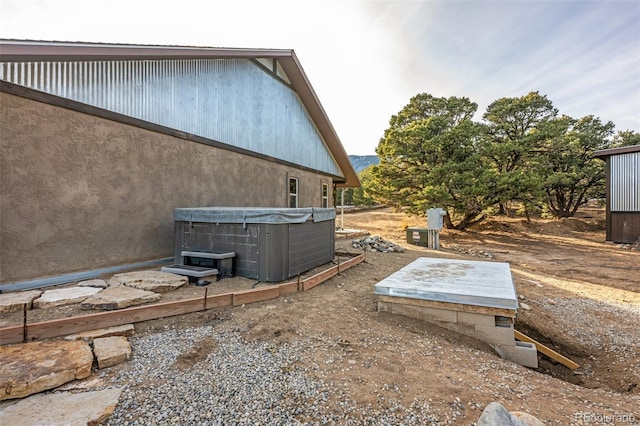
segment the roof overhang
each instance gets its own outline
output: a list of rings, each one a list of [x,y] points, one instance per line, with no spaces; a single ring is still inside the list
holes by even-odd
[[[634,145],[628,146],[607,149],[595,151],[591,157],[597,158],[604,159],[609,156],[623,154],[636,152],[640,152],[640,145]]]
[[[335,180],[338,187],[356,187],[361,185],[357,175],[339,138],[306,75],[294,51],[289,49],[253,49],[142,45],[88,43],[14,40],[0,40],[0,60],[5,62],[67,61],[120,60],[203,59],[207,58],[226,59],[274,58],[278,60],[291,81],[291,87],[297,93],[344,175],[344,181]]]

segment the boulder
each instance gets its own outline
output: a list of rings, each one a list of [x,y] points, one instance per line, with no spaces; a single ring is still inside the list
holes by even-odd
[[[94,357],[90,346],[84,341],[71,341],[57,340],[55,341],[31,342],[4,346],[0,346],[0,400],[20,398],[59,386],[70,381],[90,376]]]
[[[114,275],[109,281],[109,286],[115,286],[124,285],[130,287],[147,291],[152,291],[158,293],[162,293],[174,290],[188,284],[188,278],[180,275],[158,271],[134,271],[136,272],[123,273]]]
[[[501,404],[497,402],[491,402],[484,410],[476,425],[477,426],[494,426],[498,425],[503,426],[539,426],[544,424],[540,420],[533,416],[522,412],[517,412],[511,413]]]
[[[100,425],[110,417],[117,406],[122,388],[112,388],[98,391],[85,392],[81,393],[61,392],[35,395],[24,399],[0,411],[0,425],[49,425],[53,426],[80,425]]]
[[[528,413],[518,411],[514,411],[510,414],[524,424],[522,425],[531,426],[544,426],[544,423],[542,421]]]
[[[153,292],[141,290],[125,286],[119,286],[111,287],[111,286],[92,297],[83,301],[81,307],[84,309],[93,309],[114,310],[156,301],[162,297],[158,294]]]
[[[87,331],[72,335],[67,336],[63,339],[68,340],[78,340],[82,339],[90,343],[96,338],[116,336],[132,336],[134,333],[134,326],[131,324],[126,324],[126,325],[110,327],[105,329],[100,329]]]
[[[70,287],[68,288],[63,288],[50,290],[46,290],[38,299],[34,300],[33,305],[34,308],[45,308],[79,303],[101,291],[99,288],[87,287]]]
[[[108,285],[106,281],[99,279],[91,279],[93,280],[88,280],[79,282],[78,281],[77,286],[82,287],[92,287],[104,289],[108,287]]]
[[[122,336],[114,336],[110,337],[96,338],[93,340],[94,354],[98,364],[98,368],[101,369],[116,365],[130,358],[131,352],[131,347],[126,337]]]
[[[20,291],[0,294],[0,314],[4,314],[23,310],[23,306],[27,304],[27,309],[31,309],[33,301],[42,295],[42,291],[36,290],[32,290],[30,291]]]

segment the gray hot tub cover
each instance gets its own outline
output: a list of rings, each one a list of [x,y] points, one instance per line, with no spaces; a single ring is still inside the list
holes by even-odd
[[[336,213],[335,208],[252,208],[230,207],[198,207],[194,208],[178,208],[174,209],[174,220],[185,222],[228,223],[241,223],[245,225],[249,223],[265,223],[272,224],[295,223],[303,223],[307,221],[311,218],[314,222],[320,222],[335,219]]]

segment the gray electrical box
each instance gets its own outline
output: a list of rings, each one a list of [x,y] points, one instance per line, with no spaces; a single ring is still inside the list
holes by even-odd
[[[441,208],[432,208],[427,210],[427,230],[433,230],[440,231],[443,227],[443,218],[446,214],[445,210]]]

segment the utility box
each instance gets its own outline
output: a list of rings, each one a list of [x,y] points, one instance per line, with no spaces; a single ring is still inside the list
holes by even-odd
[[[428,245],[428,228],[407,228],[406,233],[407,243],[413,244],[415,245],[427,247]]]
[[[441,208],[432,208],[427,210],[427,229],[430,230],[440,231],[443,227],[443,218],[446,214],[445,210]]]

